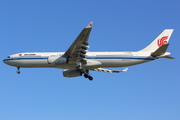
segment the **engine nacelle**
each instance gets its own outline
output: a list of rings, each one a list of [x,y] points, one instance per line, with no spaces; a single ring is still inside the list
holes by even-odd
[[[80,71],[74,70],[70,70],[67,69],[63,70],[63,76],[66,77],[75,77],[82,76],[82,73]]]
[[[55,56],[51,56],[49,57],[48,58],[48,63],[51,64],[66,64],[68,61],[69,60],[65,57]]]

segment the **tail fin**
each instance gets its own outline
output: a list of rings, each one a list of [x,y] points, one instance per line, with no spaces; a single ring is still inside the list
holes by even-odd
[[[165,29],[159,36],[146,47],[139,52],[154,52],[155,51],[160,47],[165,44],[168,44],[168,42],[170,38],[173,31],[173,29]]]

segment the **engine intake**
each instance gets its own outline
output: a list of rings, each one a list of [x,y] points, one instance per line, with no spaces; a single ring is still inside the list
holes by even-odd
[[[63,70],[63,76],[66,77],[75,77],[82,76],[82,73],[80,71],[74,70],[70,70],[67,69]]]

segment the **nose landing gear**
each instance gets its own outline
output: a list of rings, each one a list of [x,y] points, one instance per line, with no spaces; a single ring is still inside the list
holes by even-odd
[[[20,74],[20,67],[17,67],[17,69],[16,73],[19,74]]]

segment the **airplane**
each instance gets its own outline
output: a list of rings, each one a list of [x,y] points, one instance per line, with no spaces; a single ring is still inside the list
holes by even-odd
[[[171,53],[166,51],[169,45],[168,41],[169,41],[170,38],[173,31],[173,29],[166,29],[155,39],[151,42],[148,46],[141,50],[133,52],[130,51],[126,52],[90,52],[87,50],[89,47],[88,39],[94,22],[90,22],[81,32],[72,44],[67,50],[66,52],[35,52],[19,53],[11,55],[4,59],[3,62],[8,65],[12,66],[17,67],[17,73],[20,74],[20,68],[55,68],[64,69],[63,72],[63,76],[66,77],[74,77],[83,76],[91,81],[93,80],[93,78],[90,74],[89,71],[98,71],[110,73],[116,73],[125,72],[129,69],[127,67],[123,70],[113,70],[108,68],[113,68],[130,66],[139,64],[155,60],[160,58],[175,59],[172,57],[170,57]]]

